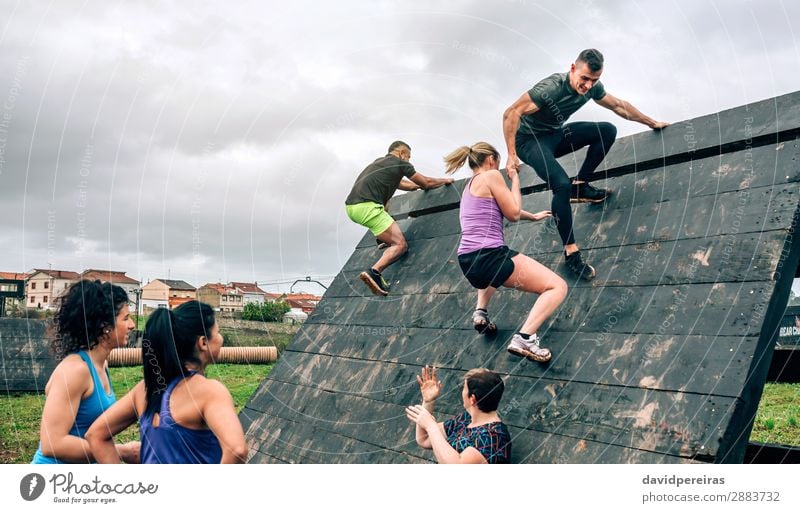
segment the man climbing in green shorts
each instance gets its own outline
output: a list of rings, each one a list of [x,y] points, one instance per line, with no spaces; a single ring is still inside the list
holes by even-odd
[[[369,269],[361,273],[359,277],[375,295],[388,296],[389,285],[382,275],[383,271],[407,251],[408,245],[398,225],[386,211],[388,201],[397,189],[408,191],[422,189],[427,190],[454,183],[452,178],[431,178],[418,173],[409,161],[411,154],[410,146],[403,141],[395,141],[389,147],[387,155],[377,159],[361,172],[345,202],[348,217],[355,222],[369,229],[385,249],[380,259]]]

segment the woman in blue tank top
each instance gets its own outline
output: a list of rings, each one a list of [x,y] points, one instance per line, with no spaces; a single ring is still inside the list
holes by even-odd
[[[143,366],[144,378],[125,397],[103,413],[85,435],[99,463],[119,463],[120,459],[114,449],[113,436],[139,420],[142,463],[244,463],[247,456],[247,446],[231,395],[222,383],[204,376],[205,367],[217,359],[223,342],[212,308],[208,305],[197,301],[190,301],[173,310],[158,309],[150,317],[145,328],[143,343]]]
[[[40,431],[40,444],[32,460],[33,464],[78,463],[94,462],[94,457],[84,436],[94,420],[116,401],[107,369],[107,360],[111,349],[126,346],[129,332],[135,327],[129,313],[128,296],[123,289],[110,283],[85,280],[73,284],[59,300],[59,306],[54,316],[52,349],[59,362],[45,387],[46,396]],[[138,441],[111,447],[125,462],[137,462],[139,455]]]
[[[525,320],[506,346],[509,353],[538,362],[548,362],[551,358],[550,349],[543,347],[536,331],[566,298],[567,284],[561,277],[535,260],[506,246],[503,231],[503,218],[513,222],[524,220],[538,221],[551,215],[548,211],[532,214],[523,210],[519,177],[515,170],[506,170],[511,184],[510,190],[499,171],[499,154],[493,146],[482,141],[470,146],[462,146],[445,157],[448,175],[467,163],[474,174],[465,186],[460,205],[461,239],[458,250],[459,265],[470,284],[478,290],[476,308],[473,314],[473,326],[481,333],[493,334],[498,329],[488,318],[488,304],[497,289],[502,286],[539,295]]]

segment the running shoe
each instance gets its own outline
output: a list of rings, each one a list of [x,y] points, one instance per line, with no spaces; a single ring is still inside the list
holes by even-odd
[[[368,270],[360,273],[359,277],[375,295],[386,296],[389,294],[389,283],[383,278],[382,274],[371,268]]]
[[[531,335],[527,340],[518,333],[514,334],[508,347],[507,348],[508,352],[517,356],[529,359],[529,360],[541,363],[548,362],[551,358],[551,353],[549,349],[540,346],[540,340],[536,334]]]
[[[568,269],[573,275],[581,279],[588,281],[592,280],[596,275],[596,271],[594,267],[584,262],[579,251],[578,251],[567,256],[565,252],[565,262]]]
[[[600,203],[604,201],[608,198],[610,191],[603,189],[599,189],[594,187],[588,183],[583,182],[581,183],[572,183],[571,187],[570,202],[573,203]]]

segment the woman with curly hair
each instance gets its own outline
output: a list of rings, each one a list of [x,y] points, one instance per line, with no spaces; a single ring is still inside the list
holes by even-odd
[[[206,367],[218,358],[223,341],[212,307],[202,302],[190,301],[173,310],[159,309],[153,313],[146,324],[143,342],[143,379],[123,398],[99,417],[86,436],[99,463],[120,463],[120,457],[114,449],[113,436],[138,421],[140,425],[141,449],[141,463],[244,463],[248,453],[243,430],[238,418],[231,394],[223,384],[204,375]]]
[[[116,401],[107,368],[107,360],[112,349],[125,346],[130,332],[135,327],[130,315],[127,294],[122,288],[106,282],[83,280],[72,285],[59,299],[51,331],[51,346],[58,363],[45,387],[45,399],[40,430],[40,444],[32,460],[33,464],[64,463],[86,463],[95,461],[84,435],[96,418]],[[139,442],[118,445],[114,448],[125,462],[138,462]]]

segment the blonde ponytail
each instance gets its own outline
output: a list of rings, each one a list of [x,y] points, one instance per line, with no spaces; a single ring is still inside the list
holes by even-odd
[[[499,162],[499,153],[493,146],[485,142],[478,142],[471,147],[463,146],[455,150],[445,157],[444,160],[447,166],[446,173],[451,174],[464,165],[467,160],[469,161],[469,167],[474,170],[482,166],[487,157],[494,156]]]
[[[470,153],[470,148],[467,146],[462,146],[452,152],[443,158],[447,166],[446,174],[451,174],[464,165]]]

